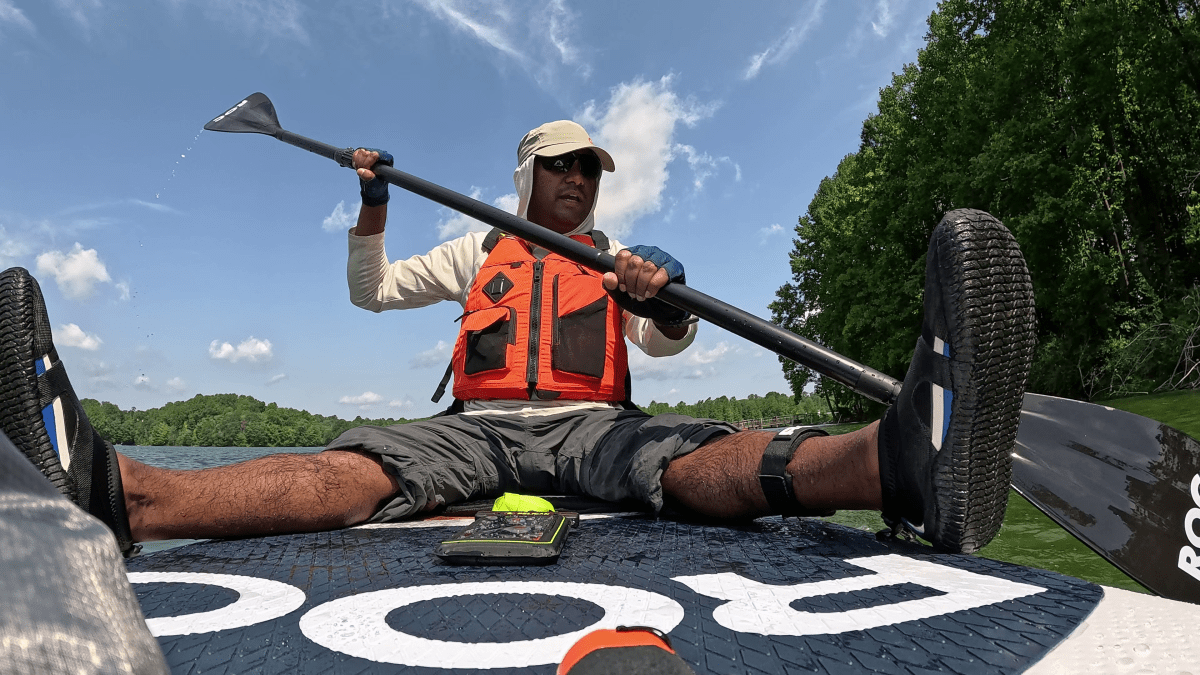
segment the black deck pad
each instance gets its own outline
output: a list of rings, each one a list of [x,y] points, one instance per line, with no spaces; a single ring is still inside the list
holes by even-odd
[[[699,673],[1014,673],[1024,670],[1062,640],[1090,613],[1103,594],[1097,585],[1057,574],[971,556],[941,555],[913,543],[875,541],[874,535],[818,520],[767,518],[736,527],[637,517],[587,517],[571,535],[558,563],[545,567],[453,567],[439,563],[433,550],[461,521],[424,521],[417,527],[373,527],[312,534],[204,542],[131,559],[127,565],[149,623],[175,673],[483,673],[551,673],[570,644],[590,630],[619,625],[651,625],[668,633],[679,655]]]

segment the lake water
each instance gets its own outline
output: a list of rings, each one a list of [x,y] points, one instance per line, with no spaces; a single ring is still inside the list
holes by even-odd
[[[1147,592],[1143,587],[1074,538],[1015,492],[1010,491],[1008,510],[1001,530],[996,539],[978,554],[984,557],[1054,571],[1107,585],[1136,591]],[[317,453],[323,448],[237,448],[120,446],[119,450],[130,457],[151,465],[175,469],[199,469],[231,464],[274,453]],[[826,520],[860,529],[875,532],[885,527],[877,511],[842,511]],[[196,540],[167,540],[143,544],[143,553],[150,553],[190,543]]]

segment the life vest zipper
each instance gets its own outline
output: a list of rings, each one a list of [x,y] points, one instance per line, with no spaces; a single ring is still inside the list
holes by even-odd
[[[533,265],[533,273],[531,286],[529,344],[526,381],[531,395],[535,392],[538,379],[538,368],[542,296],[543,275],[544,261],[535,261]]]

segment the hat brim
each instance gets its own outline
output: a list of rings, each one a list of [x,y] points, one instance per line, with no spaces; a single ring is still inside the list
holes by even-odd
[[[615,172],[615,164],[611,156],[604,150],[597,146],[590,144],[575,142],[568,142],[548,145],[540,148],[533,154],[545,157],[552,157],[572,152],[583,149],[589,149],[593,151],[600,160],[603,170],[610,172]]]

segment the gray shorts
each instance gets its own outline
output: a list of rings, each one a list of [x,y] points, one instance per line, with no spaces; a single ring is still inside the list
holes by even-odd
[[[405,518],[433,503],[444,505],[470,500],[493,498],[505,492],[581,495],[612,502],[633,501],[660,511],[663,505],[660,477],[672,459],[689,453],[709,439],[739,430],[728,423],[673,414],[650,416],[638,410],[590,409],[528,417],[512,414],[458,414],[387,427],[366,426],[348,430],[328,445],[327,449],[363,451],[380,456],[385,469],[398,478],[399,490],[368,522],[386,522]]]

